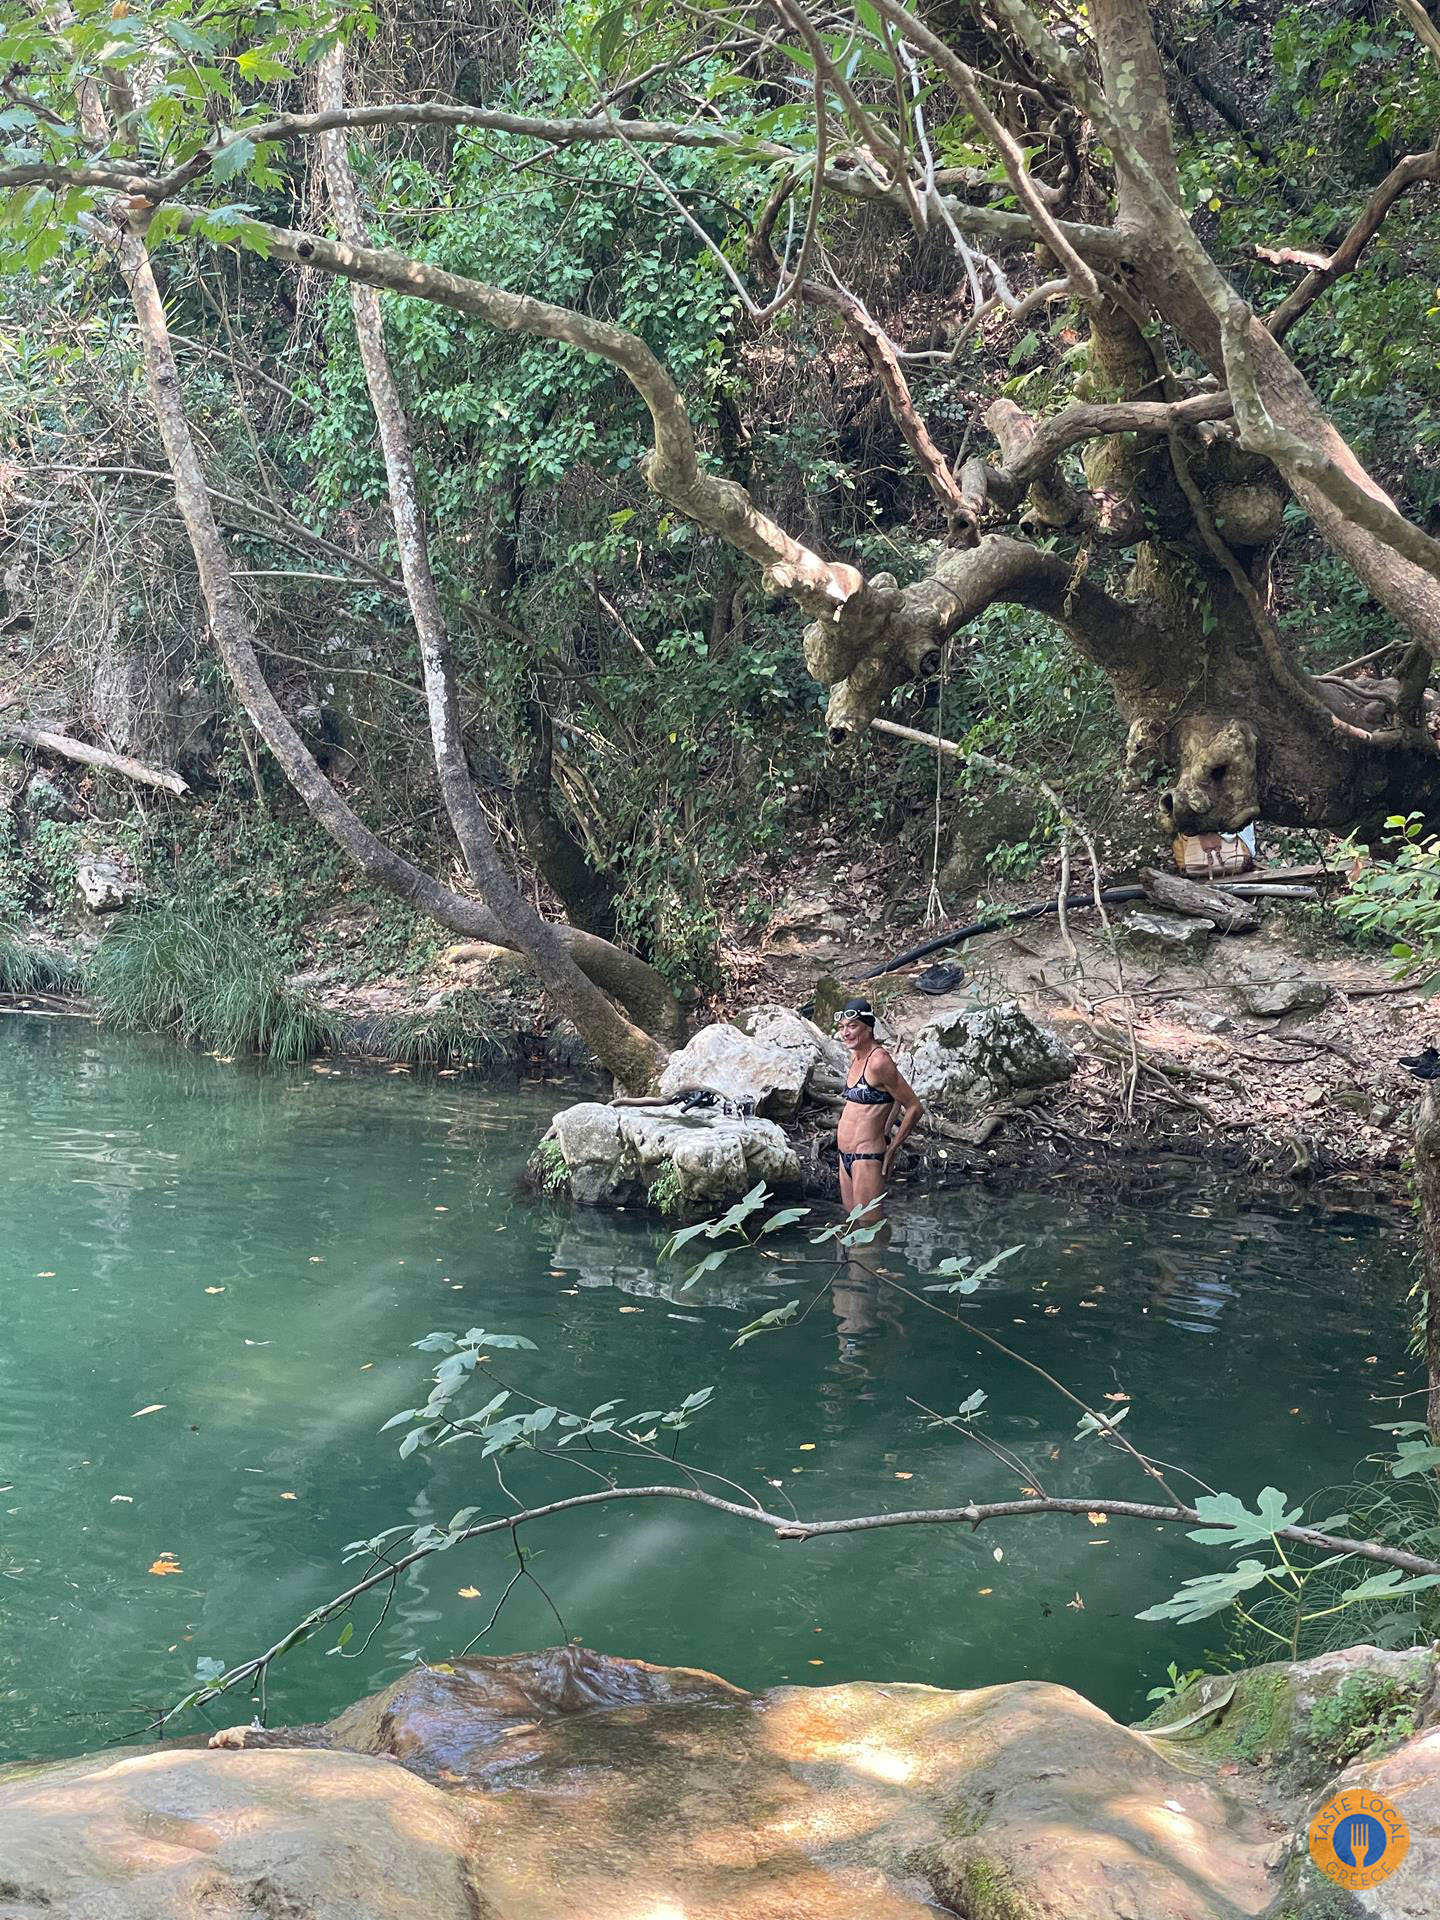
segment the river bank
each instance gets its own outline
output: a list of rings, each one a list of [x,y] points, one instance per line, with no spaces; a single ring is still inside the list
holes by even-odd
[[[823,873],[819,886],[778,896],[763,924],[731,924],[722,945],[723,987],[692,1009],[692,1022],[731,1018],[746,1005],[809,1006],[827,986],[862,987],[881,1009],[881,1032],[895,1047],[909,1043],[924,1023],[951,1009],[1009,1001],[1062,1039],[1077,1057],[1074,1075],[1031,1105],[1000,1110],[968,1140],[917,1135],[901,1177],[923,1187],[962,1176],[1000,1179],[1064,1173],[1141,1184],[1176,1158],[1239,1175],[1400,1191],[1417,1084],[1399,1063],[1434,1040],[1439,1022],[1427,982],[1398,982],[1384,956],[1339,943],[1316,912],[1266,903],[1257,932],[1159,941],[1116,915],[1108,932],[1076,913],[1063,931],[1053,917],[972,939],[941,957],[966,971],[955,991],[936,996],[918,991],[919,967],[872,975],[891,957],[863,891],[841,912]],[[473,944],[448,947],[424,970],[357,978],[338,963],[297,972],[288,984],[332,1022],[334,1056],[497,1083],[560,1080],[577,1093],[602,1086],[577,1038],[518,956]],[[794,1129],[807,1192],[833,1191],[833,1153],[823,1113]],[[85,1000],[12,996],[7,1004],[85,1013]],[[38,936],[60,964],[84,955],[49,929]]]

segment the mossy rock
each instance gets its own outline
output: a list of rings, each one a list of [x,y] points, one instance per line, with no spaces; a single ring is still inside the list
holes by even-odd
[[[1424,1650],[1393,1652],[1359,1645],[1300,1662],[1268,1664],[1229,1675],[1205,1675],[1141,1724],[1180,1760],[1191,1760],[1212,1768],[1234,1762],[1264,1769],[1283,1787],[1300,1792],[1314,1789],[1351,1761],[1389,1751],[1418,1726],[1437,1674],[1433,1656]]]

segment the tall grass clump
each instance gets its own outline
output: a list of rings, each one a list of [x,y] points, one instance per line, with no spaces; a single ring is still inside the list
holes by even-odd
[[[481,996],[470,990],[451,995],[439,1007],[369,1023],[356,1035],[357,1050],[365,1057],[402,1063],[425,1070],[477,1068],[494,1069],[513,1060],[513,1046],[494,1025],[493,1014]]]
[[[338,1029],[333,1016],[285,984],[280,962],[261,931],[212,900],[177,895],[125,918],[107,931],[90,966],[91,997],[102,1019],[124,1029],[165,1033],[225,1054],[257,1053],[278,1064],[293,1064],[331,1045]]]
[[[21,936],[13,927],[0,923],[0,996],[23,996],[46,993],[61,993],[72,990],[78,985],[78,971],[69,959]]]

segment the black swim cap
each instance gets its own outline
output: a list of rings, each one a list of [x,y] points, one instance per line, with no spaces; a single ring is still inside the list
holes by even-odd
[[[864,999],[853,999],[847,1002],[836,1017],[838,1024],[849,1019],[856,1019],[866,1023],[873,1028],[876,1021],[876,1014],[870,1002]]]

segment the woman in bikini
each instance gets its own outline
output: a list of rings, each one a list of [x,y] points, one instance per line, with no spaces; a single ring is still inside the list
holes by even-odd
[[[888,1052],[875,1040],[875,1012],[867,1000],[851,1000],[837,1019],[838,1033],[851,1056],[837,1138],[841,1200],[847,1211],[861,1204],[877,1202],[889,1184],[895,1156],[924,1111],[914,1091],[899,1072]]]

